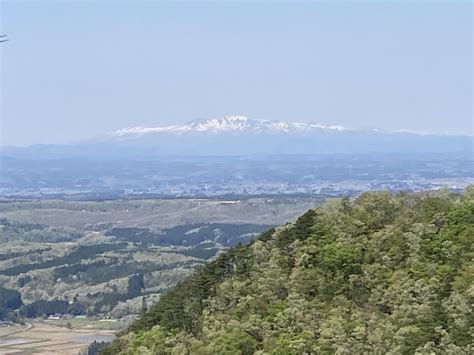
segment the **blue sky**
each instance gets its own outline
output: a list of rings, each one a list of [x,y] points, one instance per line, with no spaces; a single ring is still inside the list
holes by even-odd
[[[0,32],[8,34],[10,41],[0,46],[1,74],[1,145],[19,145],[72,142],[93,137],[127,126],[156,126],[238,113],[253,118],[337,124],[353,128],[408,129],[435,133],[472,134],[472,4],[468,2],[289,2],[141,2],[1,1]]]

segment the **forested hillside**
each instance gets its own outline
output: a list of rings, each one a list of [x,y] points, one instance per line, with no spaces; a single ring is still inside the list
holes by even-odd
[[[236,246],[199,270],[166,294],[124,334],[105,350],[103,354],[250,354],[254,353],[291,354],[315,353],[320,354],[387,354],[439,353],[466,354],[474,352],[473,336],[474,322],[472,311],[474,300],[474,189],[470,188],[462,195],[443,192],[427,195],[368,193],[351,202],[346,199],[328,202],[324,207],[309,211],[292,224],[264,233],[248,246]]]

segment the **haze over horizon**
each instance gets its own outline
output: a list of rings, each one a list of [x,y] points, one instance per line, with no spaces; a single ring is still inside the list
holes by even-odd
[[[138,126],[153,127],[181,124],[189,121],[239,114],[250,118],[292,122],[311,122],[357,129],[408,130],[431,133],[472,135],[472,2],[407,3],[401,2],[378,4],[373,2],[335,3],[188,3],[107,3],[25,2],[3,1],[0,5],[0,32],[8,34],[10,40],[0,46],[1,84],[1,133],[0,146],[21,146],[42,143],[67,143],[84,140],[124,128]]]

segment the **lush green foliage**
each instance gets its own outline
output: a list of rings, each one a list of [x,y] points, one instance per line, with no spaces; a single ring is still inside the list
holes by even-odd
[[[439,353],[462,354],[474,353],[473,335],[474,327],[473,307],[474,301],[474,189],[469,189],[463,196],[446,192],[428,195],[373,193],[363,194],[351,203],[348,199],[329,201],[324,207],[307,212],[293,224],[263,234],[248,246],[236,246],[197,271],[166,294],[131,326],[129,331],[104,350],[103,354],[264,354],[364,354],[426,354]]]

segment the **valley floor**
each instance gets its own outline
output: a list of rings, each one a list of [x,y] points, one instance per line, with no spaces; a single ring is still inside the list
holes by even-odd
[[[0,328],[0,354],[47,354],[76,355],[81,351],[85,350],[89,344],[95,341],[107,341],[114,338],[114,331],[110,330],[102,330],[98,329],[92,325],[69,329],[65,327],[56,326],[53,321],[33,321],[23,326],[8,326]]]

